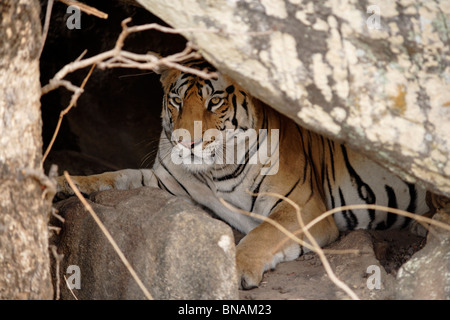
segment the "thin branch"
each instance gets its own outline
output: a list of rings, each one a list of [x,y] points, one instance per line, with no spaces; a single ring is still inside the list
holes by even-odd
[[[41,44],[39,53],[39,57],[41,56],[43,49],[45,45],[46,40],[48,33],[51,15],[54,0],[48,0],[46,12],[44,25],[43,28],[43,33],[41,39]]]
[[[53,85],[58,85],[59,83],[75,93],[72,96],[71,100],[67,108],[61,111],[59,117],[54,133],[50,142],[45,152],[41,161],[41,166],[42,168],[44,163],[55,141],[62,123],[63,118],[70,110],[76,103],[78,99],[83,92],[86,84],[92,73],[95,67],[95,63],[91,68],[87,75],[84,79],[80,87],[77,87],[71,84],[70,82],[63,80],[52,82]]]
[[[78,2],[80,1],[70,0],[58,0],[61,2],[69,6],[76,6],[80,8],[80,10],[84,12],[89,15],[93,15],[97,17],[103,19],[107,19],[109,15],[99,10],[84,3]]]
[[[52,254],[55,260],[55,265],[56,265],[55,269],[56,281],[55,288],[56,286],[55,299],[58,300],[60,299],[60,263],[62,260],[64,256],[63,254],[58,254],[57,251],[57,247],[53,245],[51,246],[50,246]]]
[[[378,205],[362,204],[359,205],[350,205],[338,207],[327,211],[323,213],[308,223],[304,228],[304,230],[301,229],[294,232],[293,231],[293,235],[297,237],[301,235],[305,230],[309,230],[311,228],[316,224],[327,217],[339,212],[349,210],[361,210],[370,209],[383,211],[392,213],[404,216],[416,220],[420,223],[427,225],[433,225],[450,231],[450,225],[422,216],[398,209]],[[247,190],[251,195],[267,195],[276,197],[281,199],[283,197],[280,195],[275,193],[265,192],[261,192],[257,194],[252,193]],[[289,239],[285,239],[285,241],[281,242],[280,245],[281,246]]]
[[[76,195],[93,218],[112,246],[130,273],[133,278],[136,282],[144,294],[149,300],[153,299],[150,293],[142,282],[137,274],[121,250],[107,229],[101,221],[91,206],[81,194],[77,187],[74,183],[67,171],[65,171],[64,175],[68,183]]]
[[[187,31],[184,29],[178,30],[162,26],[155,23],[130,27],[126,26],[132,19],[128,18],[121,22],[122,30],[113,49],[109,50],[86,59],[78,59],[66,65],[59,71],[55,75],[41,90],[43,95],[61,86],[65,86],[68,89],[75,92],[75,88],[67,81],[63,79],[69,74],[77,70],[85,68],[96,63],[100,69],[115,68],[113,67],[133,68],[147,70],[156,70],[162,65],[168,67],[177,69],[183,72],[188,72],[203,78],[208,79],[217,77],[217,73],[213,72],[207,72],[193,68],[188,68],[177,63],[196,57],[200,57],[191,43],[188,43],[183,52],[162,58],[153,53],[143,54],[138,54],[129,52],[122,50],[126,38],[130,34],[147,30],[157,30],[168,33],[177,34]],[[119,59],[123,57],[131,59],[122,63],[114,63]]]
[[[384,211],[396,214],[410,218],[426,224],[430,224],[444,229],[450,231],[450,225],[429,218],[398,209],[378,205],[364,204],[359,205],[349,205],[335,208],[331,210],[325,212],[320,216],[316,218],[306,225],[304,229],[308,229],[321,220],[335,213],[347,210],[361,210],[366,209],[371,210],[369,209]]]
[[[75,299],[75,300],[79,300],[75,294],[74,293],[72,289],[70,284],[69,284],[67,279],[65,275],[63,275],[63,277],[65,281],[67,287],[71,293],[72,295]]]
[[[162,32],[171,34],[194,33],[205,33],[234,34],[256,36],[267,35],[272,33],[272,31],[260,32],[229,32],[221,30],[211,29],[188,28],[182,29],[175,29],[154,23],[129,27],[127,24],[132,21],[130,17],[121,22],[122,31],[116,41],[114,48],[110,50],[86,59],[74,61],[64,66],[53,78],[47,85],[42,88],[42,95],[63,85],[69,87],[68,83],[60,82],[68,74],[96,63],[100,69],[119,67],[126,68],[135,68],[145,70],[156,70],[163,65],[170,68],[174,68],[184,72],[190,73],[206,79],[216,78],[218,73],[212,72],[208,72],[184,66],[178,63],[189,59],[200,57],[192,44],[188,42],[186,48],[181,52],[162,58],[153,53],[139,54],[129,52],[122,50],[124,45],[125,40],[130,34],[144,31],[155,30]],[[119,58],[124,56],[132,61],[117,63],[113,58]]]

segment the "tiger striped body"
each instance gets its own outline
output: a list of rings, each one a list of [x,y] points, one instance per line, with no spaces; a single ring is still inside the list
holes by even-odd
[[[302,218],[306,224],[328,209],[349,204],[375,204],[403,209],[423,215],[429,210],[425,202],[426,191],[403,181],[360,154],[354,152],[344,146],[307,130],[252,97],[238,85],[222,74],[218,79],[204,80],[193,75],[174,70],[163,71],[161,79],[165,93],[162,113],[163,125],[157,157],[152,170],[124,170],[87,177],[74,177],[78,186],[84,193],[111,188],[127,189],[145,185],[156,186],[174,195],[184,197],[207,208],[234,227],[247,234],[237,246],[236,255],[240,286],[244,288],[251,288],[258,285],[264,271],[274,267],[277,263],[297,258],[304,250],[298,243],[286,241],[279,247],[285,236],[273,226],[229,209],[220,202],[220,198],[240,209],[269,217],[294,233],[299,229],[296,213],[292,206],[278,198],[264,193],[269,192],[280,194],[296,202],[302,209]],[[370,210],[347,210],[326,218],[311,228],[311,232],[320,245],[324,246],[337,238],[339,230],[366,228],[382,229],[394,227],[406,227],[410,221],[392,214]],[[212,68],[202,61],[192,61],[189,66],[200,68]],[[64,181],[59,180],[60,191],[71,193]],[[270,151],[265,157],[261,155],[260,149],[268,144]],[[208,137],[208,132],[228,134],[221,136]],[[254,130],[255,135],[248,135],[249,130]],[[229,145],[234,145],[234,153],[229,149]]]

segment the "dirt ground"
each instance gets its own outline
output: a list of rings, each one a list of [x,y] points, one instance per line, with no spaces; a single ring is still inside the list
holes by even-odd
[[[342,234],[338,240],[324,249],[357,249],[361,252],[356,255],[350,254],[326,255],[337,277],[348,285],[361,299],[395,299],[395,277],[400,266],[425,245],[425,238],[419,237],[403,230],[375,231],[358,230]],[[350,299],[347,295],[332,282],[326,273],[322,263],[316,253],[310,252],[293,261],[279,264],[275,270],[269,271],[265,274],[259,287],[251,290],[240,290],[240,299],[249,300],[281,300],[304,299]],[[368,278],[371,274],[367,272],[367,266],[375,265],[380,267],[382,284],[380,289],[370,290],[367,285]],[[238,239],[242,235],[236,235]]]

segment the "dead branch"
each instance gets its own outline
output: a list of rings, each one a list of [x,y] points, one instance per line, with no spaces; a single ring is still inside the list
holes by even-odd
[[[48,230],[51,231],[53,231],[57,234],[55,235],[59,235],[61,230],[61,228],[59,227],[54,226],[50,225],[48,225]],[[49,237],[53,236],[52,235],[51,232],[49,232]]]
[[[83,92],[86,84],[92,73],[95,67],[95,63],[91,68],[87,75],[84,79],[80,87],[79,87],[73,86],[70,82],[63,80],[56,81],[54,84],[56,85],[62,82],[66,84],[69,83],[70,87],[74,87],[73,94],[70,102],[67,108],[61,111],[59,117],[54,133],[50,142],[45,152],[41,161],[41,167],[42,167],[55,141],[59,131],[63,118],[70,110],[74,106],[75,106],[78,99]]]
[[[89,15],[93,15],[97,17],[103,19],[107,19],[109,15],[99,10],[84,3],[78,2],[80,1],[70,0],[58,0],[61,2],[69,6],[76,6],[80,8],[80,10],[84,12]]]
[[[364,204],[359,205],[349,205],[335,208],[331,210],[325,212],[320,216],[316,218],[306,225],[305,228],[307,230],[311,228],[315,224],[321,220],[335,213],[347,210],[359,210],[368,209],[379,210],[388,212],[396,214],[410,218],[426,224],[430,224],[444,229],[450,231],[450,225],[429,218],[398,209],[378,205]]]
[[[65,275],[63,275],[63,277],[65,281],[67,287],[72,295],[75,299],[75,300],[79,300],[75,294],[74,294],[73,290],[69,284],[67,279]]]
[[[414,219],[420,223],[425,227],[428,225],[433,225],[450,231],[450,225],[422,216],[415,214],[403,210],[377,205],[362,204],[358,205],[349,205],[335,208],[325,212],[311,221],[302,229],[293,232],[293,236],[297,237],[301,235],[304,231],[309,229],[322,220],[336,213],[347,210],[365,210],[370,209],[383,211],[392,213]],[[275,193],[267,192],[263,192],[256,194],[251,193],[247,190],[250,194],[255,196],[262,195],[267,195],[279,198],[284,199],[281,195]],[[280,245],[280,246],[284,244],[289,239],[285,239]]]
[[[55,247],[53,244],[50,248],[53,256],[55,260],[56,268],[55,272],[56,278],[56,286],[55,284],[56,290],[55,294],[56,298],[54,299],[59,300],[60,298],[60,263],[62,260],[64,256],[63,254],[58,254],[56,245]]]
[[[45,18],[43,29],[42,37],[41,40],[41,44],[39,54],[39,56],[41,56],[46,40],[49,28],[51,14],[53,6],[54,0],[48,0]]]
[[[79,93],[78,87],[72,85],[69,81],[63,80],[68,74],[95,64],[101,69],[114,68],[118,67],[127,68],[133,68],[147,70],[156,70],[163,65],[167,67],[174,68],[184,72],[188,72],[206,79],[217,77],[216,73],[186,67],[179,64],[181,62],[193,58],[198,58],[201,56],[195,50],[194,46],[188,42],[184,51],[176,54],[161,58],[155,54],[150,53],[146,54],[137,54],[123,50],[125,40],[130,34],[148,30],[156,30],[167,33],[178,34],[186,32],[190,29],[174,29],[160,25],[155,23],[130,27],[126,26],[132,19],[128,18],[121,22],[122,30],[113,49],[85,59],[78,59],[66,65],[59,71],[55,75],[41,90],[43,95],[62,86],[75,93]]]

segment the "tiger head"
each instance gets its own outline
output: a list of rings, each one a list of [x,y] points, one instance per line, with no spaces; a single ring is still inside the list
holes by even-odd
[[[162,114],[163,135],[171,142],[171,158],[177,164],[184,164],[187,170],[194,172],[205,171],[216,165],[227,164],[238,161],[236,153],[225,151],[227,145],[242,150],[236,144],[240,144],[239,137],[246,134],[249,128],[255,128],[256,118],[255,109],[253,105],[254,99],[248,94],[236,83],[224,75],[220,74],[215,78],[208,80],[192,74],[173,69],[169,69],[161,72],[161,80],[164,92]],[[212,66],[203,60],[194,60],[186,64],[187,67],[213,72],[217,72]],[[251,141],[255,137],[249,137]]]

